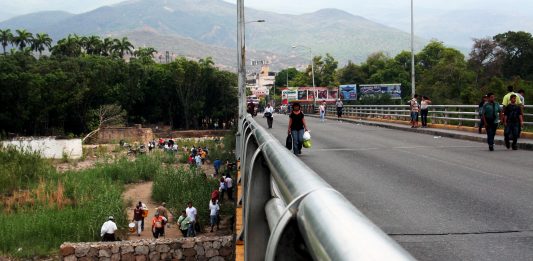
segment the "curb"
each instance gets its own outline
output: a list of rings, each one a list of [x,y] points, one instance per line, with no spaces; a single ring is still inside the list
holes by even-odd
[[[353,123],[356,123],[369,126],[380,127],[410,132],[413,132],[438,136],[457,139],[473,141],[487,143],[487,137],[481,137],[473,136],[466,134],[449,133],[436,130],[417,128],[414,129],[397,126],[392,125],[380,122],[368,122],[372,120],[360,120],[347,118],[343,118],[342,121]],[[524,143],[518,142],[517,145],[519,149],[533,151],[533,144],[529,143]],[[498,135],[494,141],[495,145],[504,145],[503,139],[497,139]],[[306,116],[314,117],[315,118],[319,118],[319,116],[307,114]],[[328,119],[337,119],[334,117],[325,117]]]

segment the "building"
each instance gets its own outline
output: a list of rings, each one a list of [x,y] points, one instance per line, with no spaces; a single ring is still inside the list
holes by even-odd
[[[258,97],[264,97],[269,95],[272,88],[274,86],[276,73],[275,72],[271,72],[268,64],[263,64],[259,73],[255,72],[247,75],[247,79],[246,83],[247,87],[251,90],[252,94]]]

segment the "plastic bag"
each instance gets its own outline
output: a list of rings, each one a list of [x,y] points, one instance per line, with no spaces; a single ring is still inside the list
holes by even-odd
[[[293,143],[292,136],[289,134],[286,139],[286,147],[288,150],[292,150]]]
[[[307,140],[303,141],[303,147],[306,148],[310,148],[312,147],[312,143],[311,140]]]
[[[309,131],[305,131],[303,135],[303,139],[304,141],[309,140],[311,140],[311,136]]]

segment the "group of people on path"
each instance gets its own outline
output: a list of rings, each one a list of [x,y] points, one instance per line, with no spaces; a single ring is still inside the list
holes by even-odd
[[[487,136],[487,141],[490,151],[494,151],[494,138],[498,127],[501,122],[504,126],[504,141],[506,148],[516,150],[518,149],[517,142],[524,125],[524,112],[525,98],[524,100],[525,90],[520,90],[515,93],[513,86],[508,86],[508,93],[503,98],[501,106],[497,101],[494,93],[489,93],[483,96],[482,100],[479,105],[480,121],[479,133],[481,133],[482,128],[485,128]]]

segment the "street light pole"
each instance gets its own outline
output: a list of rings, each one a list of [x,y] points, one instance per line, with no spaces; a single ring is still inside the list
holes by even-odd
[[[293,45],[292,48],[296,48],[299,47],[304,48],[308,50],[311,57],[312,76],[313,94],[313,110],[315,109],[316,105],[316,100],[317,96],[315,83],[314,68],[314,58],[312,53],[312,49],[309,47],[301,45]]]
[[[411,0],[411,86],[412,84],[411,92],[411,96],[412,98],[415,94],[415,89],[416,91],[415,84],[415,64],[414,45],[414,25],[413,4],[413,0]]]

